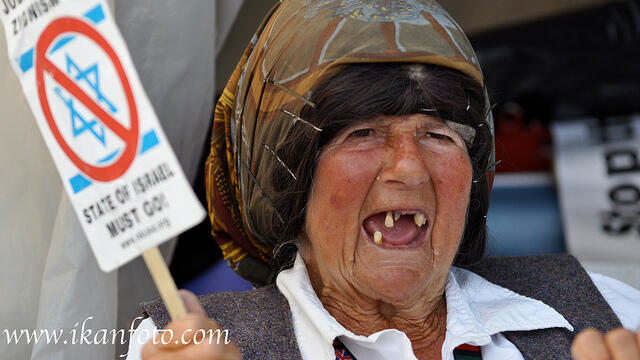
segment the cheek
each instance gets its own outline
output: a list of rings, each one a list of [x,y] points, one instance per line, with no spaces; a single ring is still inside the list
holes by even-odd
[[[452,205],[463,206],[466,210],[470,192],[472,180],[472,170],[470,162],[465,153],[458,153],[447,156],[445,161],[440,161],[437,170],[433,172],[437,174],[435,179],[436,191],[437,196],[443,200]]]
[[[444,252],[454,254],[464,230],[472,180],[472,172],[471,165],[468,158],[465,153],[451,155],[446,157],[446,161],[442,161],[433,172],[434,189],[436,194],[436,224],[434,225],[433,242],[434,249],[437,248]]]
[[[322,156],[317,166],[313,194],[313,198],[319,201],[324,210],[328,210],[337,213],[341,212],[348,208],[352,208],[361,206],[365,196],[376,176],[376,167],[371,165],[370,157],[358,152],[341,152],[337,153],[329,153]]]
[[[327,151],[320,158],[317,165],[312,192],[307,205],[306,231],[316,263],[322,268],[338,269],[342,260],[350,258],[360,230],[359,216],[365,199],[376,175],[375,168],[371,164],[370,158],[361,154],[339,151]]]

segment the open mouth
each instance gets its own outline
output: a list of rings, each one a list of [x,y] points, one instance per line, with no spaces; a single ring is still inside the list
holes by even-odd
[[[425,237],[426,231],[429,227],[427,215],[421,210],[411,209],[396,209],[382,212],[373,215],[365,219],[363,223],[364,231],[371,241],[378,246],[386,248],[411,248],[420,246],[423,242]]]

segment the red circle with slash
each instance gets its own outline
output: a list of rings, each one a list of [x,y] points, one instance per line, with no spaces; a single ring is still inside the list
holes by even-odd
[[[56,140],[70,160],[85,174],[94,180],[106,182],[114,180],[123,175],[130,166],[135,158],[139,135],[139,124],[137,110],[131,87],[123,67],[116,53],[103,36],[87,23],[76,18],[64,17],[55,20],[43,31],[37,43],[35,57],[36,61],[35,72],[38,93],[44,115],[49,126]],[[109,114],[70,78],[46,57],[46,52],[54,40],[62,33],[75,33],[83,35],[95,42],[108,56],[116,71],[124,91],[130,114],[130,127],[126,128]],[[62,135],[56,123],[50,107],[45,87],[44,76],[45,72],[49,73],[58,84],[71,94],[96,116],[101,123],[108,128],[125,143],[124,150],[119,158],[113,164],[103,167],[95,166],[86,162],[71,148]]]

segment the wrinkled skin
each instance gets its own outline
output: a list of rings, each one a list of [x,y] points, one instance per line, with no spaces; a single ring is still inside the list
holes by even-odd
[[[463,139],[439,119],[421,114],[402,116],[382,116],[347,129],[338,135],[323,151],[318,161],[312,192],[308,201],[305,231],[306,235],[301,252],[307,265],[314,288],[327,310],[348,329],[358,334],[367,335],[388,328],[396,328],[405,332],[412,340],[415,353],[439,357],[445,329],[446,309],[444,302],[445,281],[463,233],[472,179],[471,163]],[[422,209],[427,217],[427,227],[422,241],[412,247],[400,248],[387,248],[375,245],[363,227],[364,220],[374,214],[396,209]]]
[[[471,165],[463,140],[437,118],[419,114],[395,117],[383,116],[347,129],[336,137],[323,151],[318,160],[313,189],[307,204],[307,217],[300,251],[307,265],[313,286],[326,309],[346,328],[357,334],[368,335],[387,328],[395,328],[405,332],[412,342],[414,352],[419,359],[440,359],[446,324],[446,305],[444,299],[444,286],[464,229],[472,177]],[[407,247],[387,247],[375,245],[362,224],[370,215],[396,209],[422,209],[427,217],[427,227],[419,240]],[[640,335],[619,328],[604,336],[591,328],[578,335],[572,347],[572,355],[579,360],[640,360]],[[144,360],[183,359],[240,359],[241,355],[233,344],[187,343],[162,345],[149,342],[143,347],[142,356]],[[217,329],[217,324],[206,317],[195,296],[186,292],[182,294],[191,314],[168,325],[178,336],[188,329]]]

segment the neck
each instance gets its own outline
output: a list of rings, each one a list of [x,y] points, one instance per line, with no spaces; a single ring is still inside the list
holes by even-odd
[[[362,296],[353,290],[346,294],[343,289],[337,291],[328,286],[318,288],[314,285],[315,290],[324,306],[333,317],[348,330],[358,335],[368,336],[379,331],[392,328],[404,332],[411,341],[414,354],[420,359],[440,359],[446,330],[446,317],[447,313],[443,287],[438,291],[432,292],[433,296],[422,297],[414,302],[400,305],[387,303]]]

